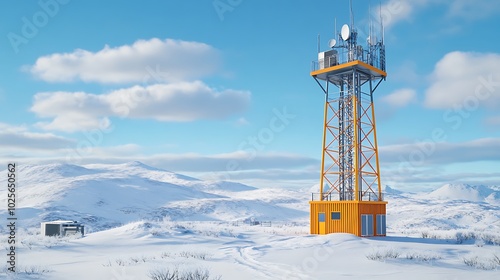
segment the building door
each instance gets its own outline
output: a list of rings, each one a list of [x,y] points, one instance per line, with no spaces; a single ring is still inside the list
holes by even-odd
[[[374,228],[373,219],[373,215],[369,214],[364,214],[362,215],[361,216],[362,227],[361,230],[361,236],[373,236],[374,234]]]
[[[386,215],[382,214],[377,214],[376,222],[376,226],[377,230],[376,234],[381,236],[385,236],[386,234]]]
[[[318,212],[319,229],[319,234],[326,234],[326,229],[325,218],[325,214],[324,212],[320,212],[319,214]]]

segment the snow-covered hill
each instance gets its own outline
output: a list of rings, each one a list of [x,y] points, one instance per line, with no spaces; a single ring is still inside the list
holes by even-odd
[[[475,186],[464,184],[445,184],[445,185],[427,195],[428,198],[442,200],[457,200],[477,202],[483,202],[488,199],[495,199],[494,195],[500,193],[489,187],[483,185]]]
[[[429,193],[405,193],[403,192],[396,196],[388,195],[389,199],[388,212],[388,226],[391,231],[413,234],[434,232],[443,234],[447,231],[466,230],[473,232],[477,232],[500,233],[500,199],[500,191],[493,187],[481,186],[475,186],[463,184],[446,184],[441,187]]]
[[[81,166],[62,164],[19,166],[18,173],[18,246],[20,279],[149,279],[152,271],[180,268],[188,270],[206,268],[225,279],[324,279],[333,277],[355,279],[377,278],[392,279],[497,279],[500,263],[496,263],[496,256],[500,258],[500,188],[494,186],[446,185],[430,193],[409,193],[386,186],[384,190],[388,206],[388,238],[359,238],[345,234],[334,234],[326,236],[310,236],[308,230],[310,190],[318,188],[306,186],[300,191],[277,189],[259,189],[233,182],[209,182],[148,166],[138,161],[114,165],[94,164]],[[90,231],[83,239],[49,238],[39,236],[39,222],[57,219],[82,221]],[[252,226],[244,222],[249,220],[272,221],[265,226]],[[6,189],[0,191],[0,204],[6,205]],[[6,185],[6,170],[0,172],[0,185]],[[6,244],[5,228],[2,224],[0,241]],[[4,217],[6,213],[4,208],[0,208],[0,214]],[[6,272],[0,272],[0,278],[5,277]]]
[[[20,208],[18,213],[26,227],[38,227],[40,222],[60,219],[67,220],[78,220],[86,224],[88,229],[95,231],[111,228],[139,220],[159,220],[166,219],[180,221],[217,221],[228,222],[250,220],[307,222],[309,218],[308,211],[309,190],[296,191],[281,189],[260,189],[234,182],[209,182],[148,166],[140,162],[111,165],[95,164],[80,166],[67,164],[21,165],[18,170],[18,204]],[[388,227],[391,232],[415,233],[434,230],[452,230],[469,228],[476,230],[500,231],[500,189],[496,187],[465,185],[467,184],[447,184],[429,193],[412,194],[386,186],[383,191],[388,202]],[[6,185],[6,169],[0,172],[0,184]],[[6,204],[6,189],[0,191],[0,203]],[[0,209],[0,213],[5,213],[6,209]]]
[[[77,220],[87,224],[92,231],[106,229],[142,219],[162,219],[166,217],[173,220],[197,220],[232,221],[253,219],[264,220],[292,220],[306,217],[308,213],[286,204],[299,202],[300,196],[290,191],[260,190],[250,186],[232,182],[208,182],[167,171],[154,168],[139,162],[131,162],[126,164],[108,165],[96,164],[81,166],[62,164],[20,166],[18,172],[18,204],[20,208],[18,213],[27,227],[37,227],[40,222],[54,220]],[[0,192],[2,206],[5,205],[6,193],[5,189]],[[7,176],[3,170],[1,184],[5,185]]]

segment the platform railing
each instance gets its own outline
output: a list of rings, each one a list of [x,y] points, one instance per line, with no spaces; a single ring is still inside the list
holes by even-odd
[[[335,54],[330,56],[326,56],[323,61],[317,60],[312,61],[311,71],[314,71],[346,63],[357,60],[361,61],[381,70],[385,71],[385,50],[382,48],[378,48],[370,51],[368,50],[364,50],[360,48],[350,50],[346,49],[341,49]]]
[[[380,199],[379,198],[378,194],[371,192],[364,193],[360,191],[358,196],[360,201],[384,201],[384,193],[382,193]],[[351,199],[346,198],[346,196],[342,197],[339,193],[330,193],[328,194],[323,194],[323,201],[355,201],[354,196],[353,194],[349,195],[353,198]],[[319,193],[312,193],[311,196],[311,201],[320,201],[321,199],[321,194]]]

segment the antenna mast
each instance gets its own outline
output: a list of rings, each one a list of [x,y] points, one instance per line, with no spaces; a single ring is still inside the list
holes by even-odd
[[[354,26],[354,18],[352,4],[352,0],[350,0],[350,9],[351,25],[351,30]]]
[[[317,41],[317,51],[319,54],[320,50],[320,34],[318,34]]]
[[[381,1],[380,4],[379,9],[380,19],[381,25],[382,41],[382,46],[384,43],[384,32],[385,34],[384,30],[383,19],[382,14]]]
[[[372,45],[373,39],[373,35],[372,31],[373,27],[373,22],[371,14],[371,0],[369,3],[369,16],[370,20],[369,31],[369,35],[368,39],[369,37],[368,44],[371,45]]]
[[[335,16],[334,23],[334,40],[338,34],[337,29],[337,23],[336,18]]]

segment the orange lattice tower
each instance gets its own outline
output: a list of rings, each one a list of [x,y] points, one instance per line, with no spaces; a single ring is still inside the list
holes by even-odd
[[[318,61],[314,62],[311,74],[325,94],[323,137],[320,183],[319,193],[314,193],[310,202],[310,233],[315,234],[324,234],[340,232],[351,233],[360,236],[386,236],[386,205],[381,190],[379,161],[373,96],[374,92],[387,75],[385,71],[385,48],[383,40],[383,27],[381,40],[374,39],[371,31],[365,48],[357,44],[357,31],[351,26],[344,24],[338,36],[338,40],[330,40],[331,51],[319,52]]]

